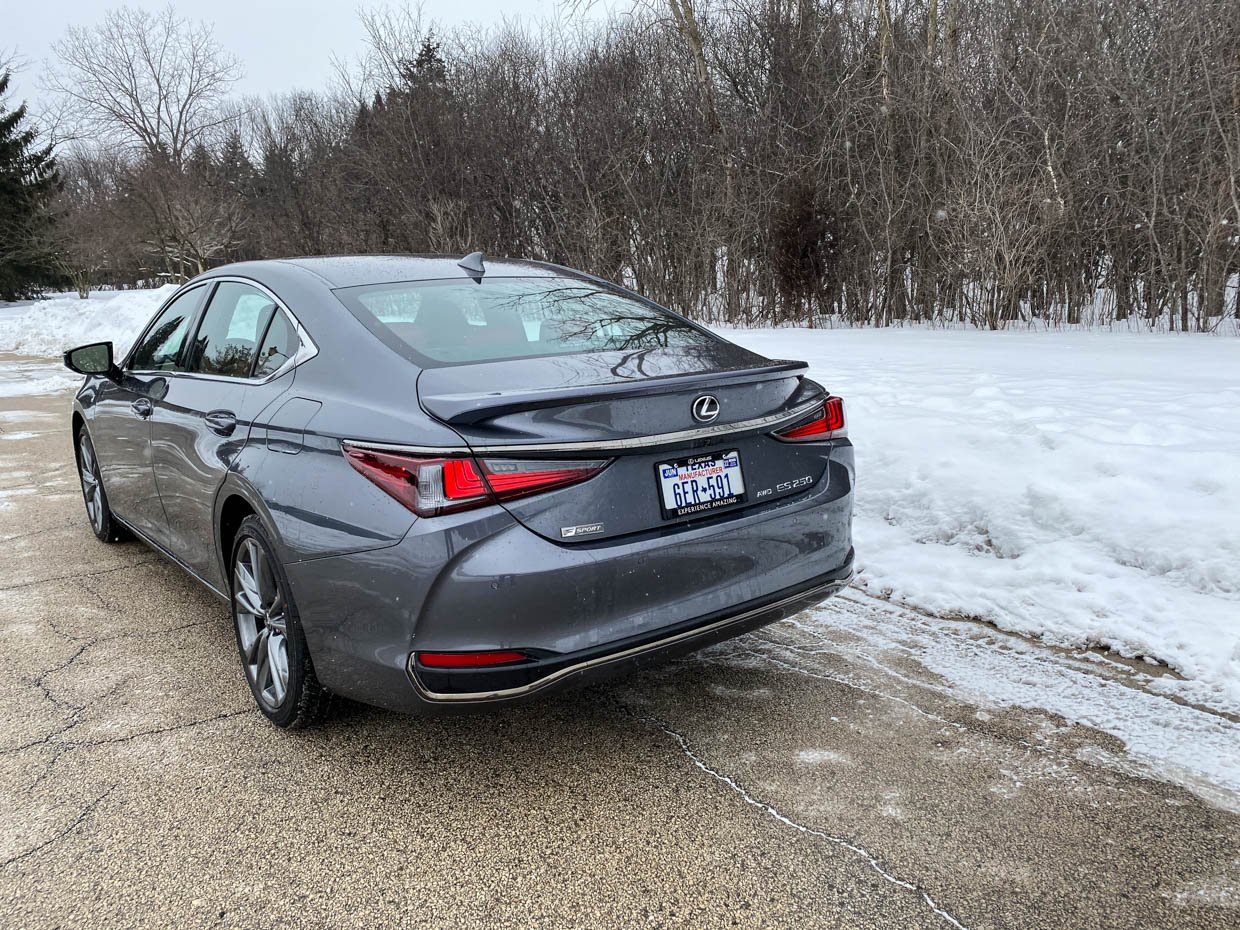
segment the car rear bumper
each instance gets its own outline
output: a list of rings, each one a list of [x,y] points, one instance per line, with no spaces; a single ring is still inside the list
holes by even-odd
[[[392,546],[285,565],[318,676],[323,685],[347,697],[404,712],[433,713],[512,701],[663,660],[785,617],[845,585],[851,572],[852,449],[834,450],[826,478],[807,494],[676,529],[597,543],[559,544],[532,533],[499,506],[416,522],[404,539]],[[414,652],[462,652],[516,649],[533,657],[532,661],[491,671],[433,670],[410,664]]]
[[[717,615],[660,631],[656,634],[566,655],[555,655],[504,668],[442,670],[419,665],[412,654],[407,669],[420,697],[434,704],[476,704],[499,703],[606,679],[654,665],[765,626],[820,603],[848,585],[853,577],[851,553],[846,565],[796,589],[741,605]]]

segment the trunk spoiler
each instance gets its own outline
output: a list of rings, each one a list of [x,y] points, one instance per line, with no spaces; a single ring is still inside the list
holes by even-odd
[[[732,369],[594,383],[568,387],[534,388],[500,391],[458,391],[467,381],[468,366],[422,370],[419,376],[417,388],[421,405],[431,414],[449,425],[465,426],[510,413],[565,405],[602,402],[613,398],[663,394],[669,392],[718,387],[740,383],[804,376],[809,367],[804,361],[776,360],[768,364]]]

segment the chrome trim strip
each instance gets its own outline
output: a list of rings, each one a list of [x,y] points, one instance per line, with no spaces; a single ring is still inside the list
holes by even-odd
[[[260,379],[206,374],[197,372],[158,370],[125,370],[127,374],[185,378],[191,380],[205,380],[252,385],[266,384],[315,357],[320,349],[297,317],[279,297],[268,287],[255,279],[238,276],[224,275],[209,278],[180,289],[165,302],[151,319],[151,324],[171,302],[194,288],[222,282],[243,283],[263,292],[292,322],[299,339],[299,346],[295,355],[274,372]],[[142,336],[129,348],[124,361],[128,362],[151,327],[149,322]]]
[[[364,441],[365,440],[343,439],[340,444],[347,449],[367,449],[371,450],[433,456],[470,455],[474,453],[466,446],[423,446]]]
[[[656,641],[578,663],[556,671],[526,685],[492,692],[448,693],[432,692],[425,688],[417,677],[415,666],[416,652],[410,654],[407,664],[407,670],[420,696],[429,701],[444,703],[495,700],[511,698],[527,695],[575,673],[630,658],[719,630],[729,625],[740,623],[758,614],[802,600],[825,599],[852,583],[853,574],[851,570],[847,576],[701,627],[675,634]]]
[[[738,422],[615,440],[598,440],[563,443],[537,443],[502,445],[480,445],[472,447],[436,447],[375,442],[358,439],[343,439],[344,445],[387,451],[434,455],[475,454],[490,454],[566,452],[566,453],[638,449],[703,439],[721,438],[745,431],[768,429],[804,416],[823,404],[825,396],[784,412]]]

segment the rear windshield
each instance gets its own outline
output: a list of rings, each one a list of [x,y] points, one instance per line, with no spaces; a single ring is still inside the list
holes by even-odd
[[[571,278],[494,278],[477,283],[457,280],[401,283],[347,288],[335,292],[357,317],[380,338],[424,365],[448,365],[497,360],[607,351],[625,351],[712,343],[718,341],[677,316],[617,292]]]

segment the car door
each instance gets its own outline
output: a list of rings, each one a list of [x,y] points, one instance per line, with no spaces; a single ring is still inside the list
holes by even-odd
[[[207,287],[199,286],[180,293],[156,315],[123,363],[120,381],[102,380],[91,410],[90,434],[101,468],[110,508],[125,523],[153,539],[165,522],[161,501],[155,486],[151,460],[150,417],[158,398],[166,390],[169,378],[182,369],[182,353],[187,334],[207,291]]]
[[[214,499],[237,453],[246,444],[254,418],[293,384],[295,345],[288,347],[286,333],[296,334],[273,295],[255,284],[228,279],[217,284],[188,348],[186,372],[169,379],[166,395],[156,403],[151,420],[151,453],[155,480],[167,519],[159,541],[202,578],[222,589],[225,585],[215,558]]]

